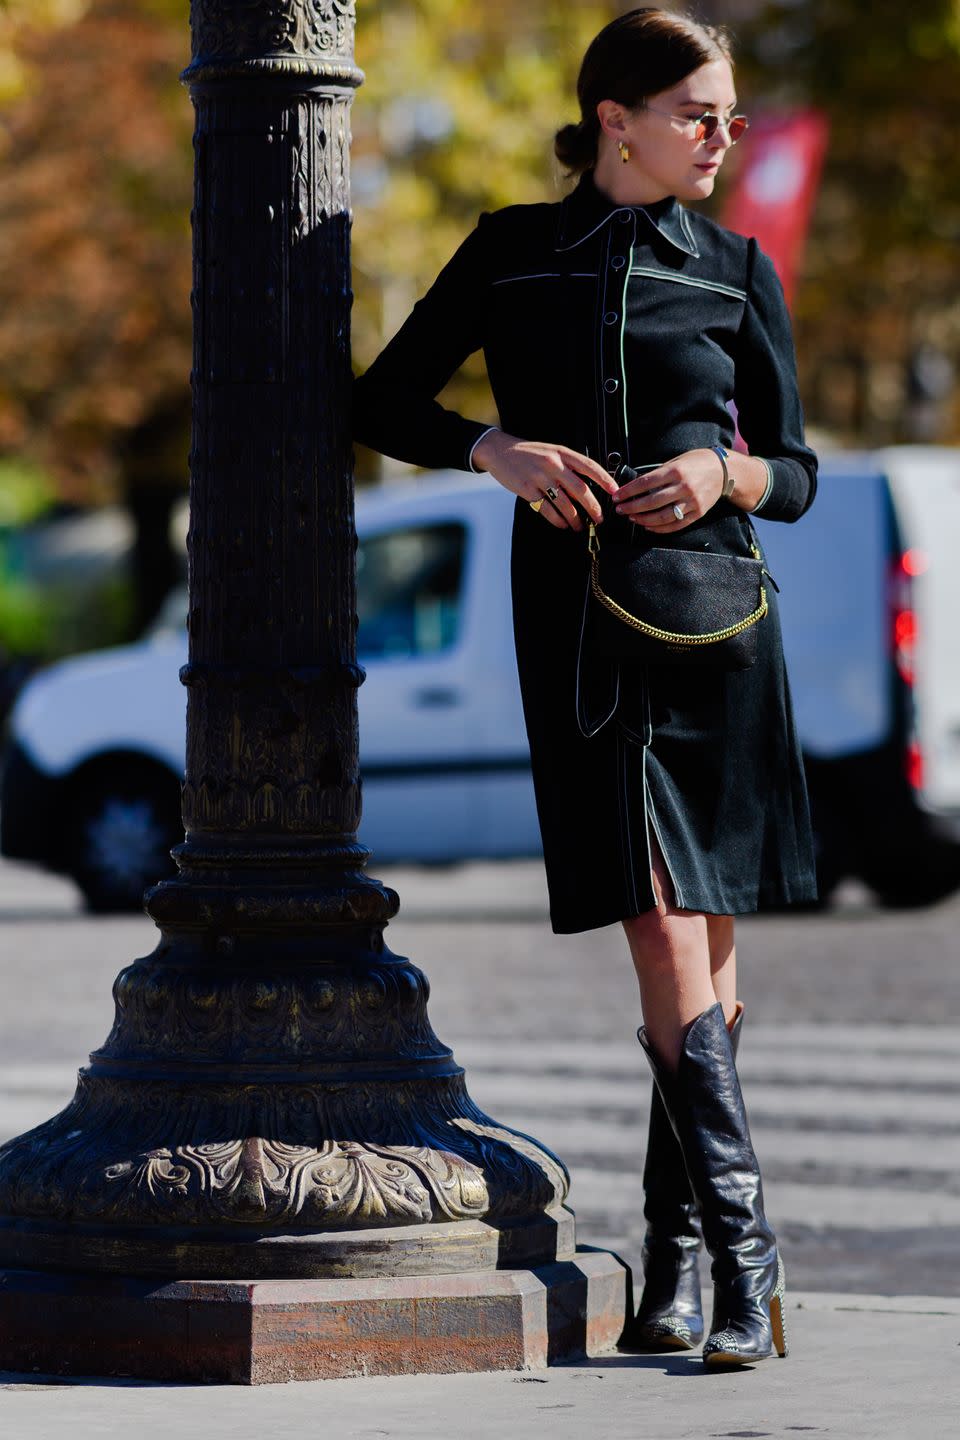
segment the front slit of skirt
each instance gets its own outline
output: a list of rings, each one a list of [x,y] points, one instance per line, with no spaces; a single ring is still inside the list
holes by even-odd
[[[638,747],[627,741],[618,729],[616,735],[617,781],[620,827],[620,847],[623,863],[627,902],[631,914],[639,914],[656,907],[657,902],[652,879],[652,859],[647,818],[648,790],[646,775],[646,747]],[[641,758],[641,782],[640,791],[644,805],[642,858],[645,862],[646,885],[648,896],[647,903],[642,904],[638,893],[634,841],[634,826],[631,820],[629,770],[635,763],[638,748]]]
[[[652,878],[653,862],[650,833],[652,829],[671,883],[674,904],[677,909],[684,909],[683,895],[665,845],[657,817],[646,772],[647,747],[631,744],[618,730],[617,739],[618,788],[621,843],[628,904],[632,905],[634,914],[657,906],[657,900]],[[629,771],[636,765],[637,750],[640,754],[641,778],[640,792],[643,802],[643,845],[639,859],[645,861],[644,871],[649,901],[647,905],[641,906],[638,887],[635,827],[632,820],[630,800],[632,789]]]
[[[648,821],[652,826],[654,834],[668,873],[673,891],[674,906],[678,909],[684,909],[683,897],[665,847],[646,777],[646,770],[644,766],[645,814]],[[644,759],[647,751],[644,750]]]

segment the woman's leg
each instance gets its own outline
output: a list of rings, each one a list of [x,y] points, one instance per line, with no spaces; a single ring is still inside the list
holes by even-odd
[[[725,1022],[729,1025],[735,1015],[737,987],[735,939],[733,916],[706,916],[710,961],[711,978],[715,997],[722,1004]]]
[[[786,1353],[782,1311],[785,1281],[775,1237],[764,1215],[760,1172],[750,1140],[729,1034],[729,1021],[736,1012],[734,931],[731,917],[711,917],[675,909],[662,856],[653,847],[653,878],[657,909],[623,921],[638,977],[645,1023],[638,1035],[648,1056],[702,1219],[704,1237],[713,1258],[714,1304],[711,1333],[703,1350],[706,1364],[727,1367]],[[674,1315],[655,1330],[669,1328],[682,1343],[688,1342]],[[681,1277],[679,1264],[670,1280]]]
[[[713,980],[713,957],[716,952],[721,983],[727,986],[732,944],[732,921],[727,945],[721,934],[712,950],[707,915],[679,910],[673,902],[672,888],[663,858],[651,836],[654,892],[657,900],[657,908],[623,921],[639,984],[644,1024],[654,1049],[669,1068],[676,1069],[686,1028],[718,999]]]

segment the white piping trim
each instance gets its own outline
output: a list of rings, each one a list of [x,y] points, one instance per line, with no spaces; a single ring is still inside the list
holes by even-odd
[[[626,779],[626,747],[622,734],[617,729],[616,738],[617,764],[620,787],[620,802],[621,830],[626,850],[626,874],[629,884],[630,894],[628,898],[635,912],[640,909],[637,893],[632,837]],[[646,751],[642,750],[643,768],[645,778],[645,761]],[[644,780],[644,797],[646,789]]]
[[[491,287],[524,280],[531,280],[537,278],[564,278],[564,272],[531,272],[533,273],[505,277],[491,282]],[[570,278],[595,278],[597,272],[569,272]]]
[[[761,462],[765,467],[767,474],[767,481],[765,489],[760,499],[750,513],[757,514],[769,499],[773,489],[774,483],[774,476],[772,468],[767,460],[762,457],[754,457],[761,460]]]
[[[678,201],[678,224],[690,247],[688,251],[662,229],[644,206],[636,207],[642,210],[648,221],[663,239],[684,253],[690,254],[695,258],[700,258],[700,251],[692,231],[688,212]],[[567,251],[577,246],[594,234],[614,217],[627,211],[636,217],[633,208],[620,206],[610,212],[592,229],[568,245],[554,245],[555,252]]]
[[[573,248],[582,243],[591,236],[603,227],[614,215],[619,214],[624,207],[620,207],[616,210],[612,211],[591,230],[580,237],[569,245],[554,245],[555,252],[564,252]]]
[[[627,302],[628,279],[631,272],[636,234],[636,224],[634,220],[633,232],[627,255],[626,275],[624,281],[621,303],[621,319],[619,345],[621,380],[624,445],[625,455],[629,453],[628,438],[629,430],[627,412],[627,381],[624,354],[624,342]]]
[[[747,292],[716,282],[711,282],[687,276],[683,276],[664,271],[654,267],[632,266],[630,273],[663,280],[669,282],[712,291],[743,301],[747,300]]]
[[[591,584],[589,574],[586,583],[577,655],[575,685],[575,702],[578,727],[585,738],[590,738],[607,724],[616,710],[619,703],[620,677],[620,668],[618,663],[615,668],[616,678],[614,688],[613,701],[607,713],[591,730],[588,726],[587,716],[581,711],[580,688],[580,680],[585,630],[591,593]]]
[[[697,258],[701,255],[695,238],[693,234],[688,213],[685,208],[678,204],[680,227],[692,248],[693,255]]]
[[[487,473],[482,471],[477,470],[473,462],[474,451],[481,441],[489,434],[501,428],[496,425],[491,425],[478,436],[471,446],[468,455],[468,468],[475,473]]]
[[[606,468],[606,457],[610,452],[607,424],[605,394],[602,389],[604,376],[603,350],[604,340],[603,316],[607,310],[606,298],[610,268],[611,231],[608,235],[606,244],[602,294],[600,298],[599,316],[600,322],[596,327],[596,382],[598,389],[598,415],[602,429],[602,462]]]
[[[644,766],[644,781],[647,813],[653,828],[657,843],[664,860],[674,893],[674,903],[678,909],[685,909],[681,891],[678,885],[666,850],[664,846],[652,799],[649,793]]]

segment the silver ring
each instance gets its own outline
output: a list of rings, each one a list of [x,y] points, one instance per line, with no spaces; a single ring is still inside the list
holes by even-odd
[[[673,513],[677,521],[680,521],[684,519],[684,511],[682,507],[678,502],[672,506]]]

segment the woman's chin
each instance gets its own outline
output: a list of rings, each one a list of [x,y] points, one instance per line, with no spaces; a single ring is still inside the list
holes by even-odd
[[[692,176],[688,184],[687,193],[680,198],[699,199],[705,198],[712,194],[715,187],[716,172]]]

